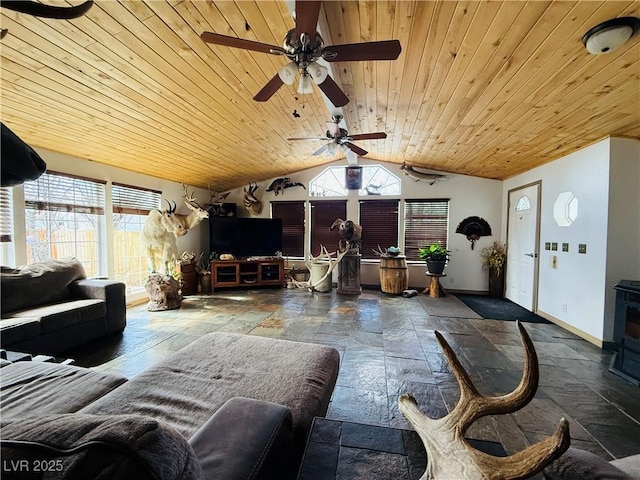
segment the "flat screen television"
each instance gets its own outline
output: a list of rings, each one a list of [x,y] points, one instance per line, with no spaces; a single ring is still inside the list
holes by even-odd
[[[282,251],[282,219],[225,217],[211,217],[209,221],[210,229],[210,251],[218,255],[228,253],[232,254],[238,259],[255,256],[273,256],[278,251]]]

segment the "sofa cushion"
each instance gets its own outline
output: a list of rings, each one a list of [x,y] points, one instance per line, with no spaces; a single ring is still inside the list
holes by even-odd
[[[628,475],[605,460],[591,452],[573,447],[570,447],[567,451],[543,470],[544,477],[549,480],[632,480],[633,477]]]
[[[277,403],[287,407],[292,411],[295,450],[294,457],[300,459],[313,418],[325,415],[335,383],[339,367],[339,355],[336,349],[327,346],[229,333],[216,332],[203,336],[161,362],[153,366],[81,411],[85,413],[104,414],[128,413],[145,414],[161,420],[175,428],[188,438],[217,410],[230,398],[240,396]]]
[[[20,342],[41,335],[41,327],[39,319],[27,316],[22,317],[12,318],[4,318],[0,320],[0,339],[2,346],[9,346],[14,343]]]
[[[21,418],[2,418],[2,438],[3,480],[12,479],[58,478],[63,479],[129,479],[194,480],[202,478],[202,473],[196,457],[186,440],[174,430],[148,417],[127,415],[101,416],[74,414],[66,414]],[[35,464],[46,465],[49,476],[34,468]],[[27,465],[32,468],[21,469],[20,465]],[[70,453],[61,455],[61,450]]]
[[[2,417],[15,417],[23,415],[32,415],[74,412],[89,404],[120,385],[127,381],[124,377],[74,366],[43,362],[27,362],[14,362],[4,367],[0,376],[0,403],[2,407]]]
[[[205,478],[214,478],[228,480],[269,480],[274,479],[285,480],[293,477],[292,440],[291,412],[285,407],[274,403],[238,397],[229,400],[188,440],[198,458]]]
[[[2,286],[1,292],[2,302],[0,306],[2,313],[29,308],[33,306],[62,301],[68,299],[70,295],[68,285],[75,280],[87,278],[82,264],[74,257],[61,259],[53,259],[35,263],[13,269],[3,267],[0,274]]]
[[[93,299],[78,300],[70,301],[32,308],[27,310],[13,312],[9,312],[5,314],[8,318],[34,318],[39,320],[41,333],[48,333],[95,320],[106,316],[107,312],[106,304],[103,300]]]

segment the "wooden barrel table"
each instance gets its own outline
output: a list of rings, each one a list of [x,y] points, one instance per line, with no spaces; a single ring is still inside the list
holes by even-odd
[[[380,257],[380,266],[379,271],[380,283],[382,292],[400,295],[404,290],[408,289],[409,274],[406,263],[406,256],[397,255],[399,256]]]

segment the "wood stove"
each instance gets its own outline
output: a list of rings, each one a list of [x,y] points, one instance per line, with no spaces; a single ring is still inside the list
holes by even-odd
[[[628,280],[621,280],[614,288],[616,292],[616,299],[614,325],[614,341],[617,345],[618,350],[612,360],[609,370],[640,387],[640,281]]]

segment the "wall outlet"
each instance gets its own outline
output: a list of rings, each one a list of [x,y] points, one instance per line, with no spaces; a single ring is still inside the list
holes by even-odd
[[[568,309],[568,308],[567,304],[562,304],[562,311],[563,313],[567,313]]]

